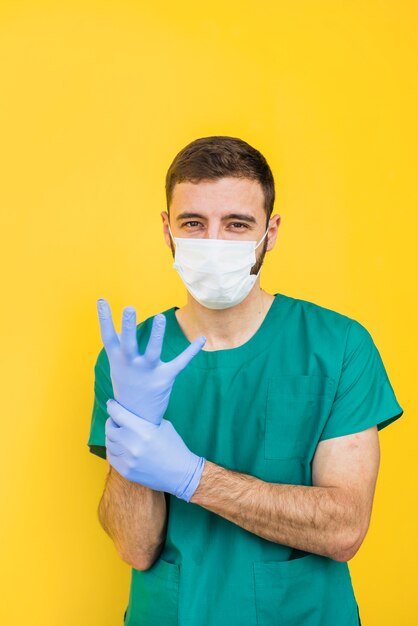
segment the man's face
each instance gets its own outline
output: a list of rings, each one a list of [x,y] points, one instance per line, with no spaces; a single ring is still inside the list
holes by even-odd
[[[228,177],[215,180],[197,183],[183,182],[175,185],[170,208],[170,221],[165,210],[161,215],[163,220],[165,241],[170,248],[174,258],[175,248],[168,230],[168,220],[174,237],[182,237],[245,240],[254,240],[258,243],[266,231],[266,214],[263,207],[264,197],[262,188],[258,181]],[[256,263],[251,270],[251,274],[257,274],[262,263],[267,250],[271,250],[276,239],[280,216],[276,215],[270,221],[268,234],[256,251],[257,259]]]

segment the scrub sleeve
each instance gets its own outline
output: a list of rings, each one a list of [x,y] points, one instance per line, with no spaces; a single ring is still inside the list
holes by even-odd
[[[311,464],[319,441],[358,432],[374,425],[380,430],[401,416],[404,411],[397,401],[378,351],[368,331],[358,321],[310,302],[276,293],[272,304],[259,328],[246,343],[234,349],[200,352],[176,378],[165,415],[194,453],[226,468],[254,476],[266,482],[312,486]],[[124,620],[126,626],[280,626],[358,626],[360,618],[348,564],[266,540],[203,508],[166,494],[168,508],[166,541],[160,556],[147,571],[132,569],[129,597]],[[106,458],[104,425],[107,418],[106,400],[113,397],[107,355],[102,348],[95,364],[95,394],[88,445],[94,454]],[[190,344],[176,317],[177,306],[164,311],[167,321],[162,354],[162,361],[171,360]],[[137,326],[137,336],[140,352],[145,351],[152,324],[151,316]]]
[[[321,435],[320,440],[328,439],[358,432],[374,425],[380,430],[398,418],[403,411],[397,401],[379,353],[369,332],[359,322],[353,321],[348,331],[344,360],[336,394],[331,411]]]

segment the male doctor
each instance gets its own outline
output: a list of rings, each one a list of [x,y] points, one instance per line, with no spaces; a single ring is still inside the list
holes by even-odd
[[[360,548],[369,526],[380,458],[378,431],[403,415],[377,348],[365,327],[358,321],[314,303],[277,293],[269,294],[260,287],[260,272],[265,254],[275,246],[281,216],[272,214],[275,195],[272,171],[260,152],[241,139],[221,135],[196,139],[177,154],[166,176],[167,211],[161,212],[164,238],[174,257],[174,265],[188,292],[186,306],[175,306],[137,324],[135,308],[124,308],[120,333],[116,333],[108,301],[100,299],[97,304],[103,345],[95,366],[95,394],[89,441],[90,451],[108,460],[108,473],[98,512],[102,526],[112,539],[121,558],[131,566],[131,586],[123,623],[129,626],[353,626],[362,624],[347,563]]]

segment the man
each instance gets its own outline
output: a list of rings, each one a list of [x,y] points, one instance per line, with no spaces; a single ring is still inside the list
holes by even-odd
[[[124,308],[120,335],[115,330],[107,301],[97,301],[103,346],[95,366],[95,395],[89,443],[91,452],[108,459],[109,471],[99,510],[100,523],[113,540],[122,559],[132,566],[130,594],[124,622],[130,626],[353,626],[361,623],[347,562],[357,553],[369,526],[380,455],[378,432],[402,415],[379,353],[368,331],[357,321],[316,304],[281,294],[269,294],[260,288],[260,270],[266,253],[274,248],[281,216],[271,216],[275,197],[273,175],[263,155],[247,143],[234,137],[216,136],[195,140],[178,153],[166,175],[167,211],[162,213],[164,238],[175,258],[174,265],[189,292],[185,307],[173,307],[136,325],[136,309]]]

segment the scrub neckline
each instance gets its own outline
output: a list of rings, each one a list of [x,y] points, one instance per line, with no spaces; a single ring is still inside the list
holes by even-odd
[[[193,367],[201,369],[211,369],[217,367],[235,367],[269,348],[271,343],[270,327],[283,317],[286,297],[282,294],[275,293],[274,298],[261,324],[254,334],[243,344],[234,348],[206,351],[202,349],[189,363],[187,367]],[[166,343],[176,355],[185,350],[191,343],[184,334],[175,314],[179,307],[175,306],[164,312],[167,320],[166,327]],[[278,331],[277,324],[275,330],[276,335]]]

